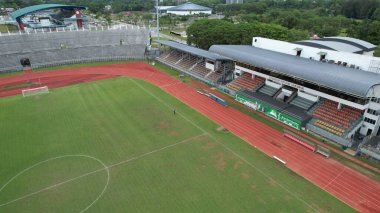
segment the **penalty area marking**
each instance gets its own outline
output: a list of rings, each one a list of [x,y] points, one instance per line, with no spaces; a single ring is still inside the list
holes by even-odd
[[[101,192],[90,204],[80,211],[80,213],[87,211],[94,204],[101,198],[108,187],[110,178],[110,172],[108,167],[100,160],[94,157],[87,155],[62,155],[64,156],[60,156],[48,159],[35,164],[23,170],[17,174],[4,184],[0,189],[0,193],[14,180],[26,172],[42,164],[50,162],[56,160],[64,158],[75,157],[79,157],[88,158],[96,161],[100,164],[101,164],[103,168],[95,171],[101,171],[105,170],[107,173],[107,179],[106,183]],[[91,172],[81,176],[69,179],[65,181],[44,188],[38,191],[25,195],[13,200],[0,204],[0,207],[5,206],[7,205],[15,202],[32,196],[48,190],[54,188],[55,188],[64,184],[89,175],[94,173],[96,172]]]

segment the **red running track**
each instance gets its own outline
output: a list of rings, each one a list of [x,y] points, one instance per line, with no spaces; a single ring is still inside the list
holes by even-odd
[[[282,134],[259,122],[231,107],[224,107],[205,96],[200,94],[193,88],[143,63],[131,63],[129,64],[104,66],[74,69],[69,69],[40,73],[34,73],[0,79],[0,85],[10,84],[27,80],[34,80],[38,78],[50,78],[54,77],[65,76],[69,79],[76,75],[103,75],[126,76],[134,78],[141,79],[156,85],[186,104],[222,126],[271,157],[275,155],[287,162],[287,167],[354,208],[362,212],[380,212],[380,184],[373,180],[339,163],[332,159],[328,159],[316,154],[294,142],[282,136]]]
[[[110,75],[88,74],[84,74],[82,75],[76,75],[47,77],[31,78],[24,80],[0,83],[0,97],[4,97],[7,96],[21,94],[22,89],[27,89],[34,88],[42,86],[47,86],[51,89],[80,83],[88,82],[116,77],[114,75]],[[3,87],[15,85],[23,84],[26,83],[31,83],[33,85],[16,88],[10,89],[6,89]],[[33,76],[28,73],[27,76]]]

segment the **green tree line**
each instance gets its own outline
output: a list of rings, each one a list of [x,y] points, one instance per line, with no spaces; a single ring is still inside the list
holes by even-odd
[[[279,25],[273,24],[267,24],[258,22],[250,23],[243,23],[235,24],[225,20],[205,20],[200,20],[192,24],[187,30],[188,39],[187,40],[188,44],[196,46],[200,48],[207,49],[212,45],[217,44],[251,44],[253,36],[264,37],[287,41],[293,41],[305,39],[309,36],[307,32],[293,29],[288,29]]]

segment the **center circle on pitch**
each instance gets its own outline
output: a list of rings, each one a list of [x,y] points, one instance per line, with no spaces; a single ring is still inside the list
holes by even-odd
[[[37,163],[19,172],[0,187],[0,212],[24,212],[30,210],[41,212],[55,212],[59,210],[67,212],[84,212],[93,206],[102,196],[108,187],[110,176],[108,167],[100,160],[94,157],[86,155],[66,155],[48,159]]]

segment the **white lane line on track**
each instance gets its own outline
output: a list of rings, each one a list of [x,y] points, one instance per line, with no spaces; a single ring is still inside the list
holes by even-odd
[[[160,86],[160,88],[164,88],[177,85],[181,83],[182,82],[174,82],[176,83],[165,84],[167,85]]]
[[[264,176],[269,179],[271,179],[280,187],[291,195],[298,200],[302,202],[310,208],[315,212],[319,212],[318,210],[301,198],[284,186],[279,183],[273,178],[271,177],[262,170],[258,168],[243,157],[219,141],[213,136],[201,127],[180,113],[176,113],[183,118],[195,127],[202,131],[203,132],[212,139],[224,148],[229,151],[238,158],[240,159],[259,172]],[[172,109],[172,107],[161,99],[143,87],[136,81],[134,79],[130,79],[130,81],[134,82],[138,87],[153,97],[164,105],[171,109]],[[183,104],[184,102],[180,100]],[[189,105],[185,103],[188,107]],[[175,97],[175,98],[179,100],[179,99]]]
[[[135,157],[133,157],[123,161],[107,166],[104,165],[104,168],[103,168],[89,172],[79,176],[69,179],[53,185],[49,186],[37,191],[28,194],[15,199],[3,204],[0,204],[0,207],[16,202],[40,193],[57,187],[65,184],[79,179],[90,175],[96,173],[106,170],[106,171],[110,169],[111,168],[134,161],[138,160],[149,155],[168,149],[176,146],[182,144],[186,143],[192,140],[206,135],[207,134],[202,134],[188,138],[179,142],[154,150],[140,155]],[[85,211],[89,208],[85,208],[87,209],[80,211],[83,212]],[[93,203],[88,207],[91,207]],[[2,189],[4,188],[6,187],[2,187]],[[47,161],[42,161],[45,162]],[[103,191],[102,194],[104,193]]]
[[[323,187],[321,188],[325,189],[332,183],[340,176],[341,176],[346,169],[346,167],[343,167],[343,170],[335,177],[330,181]]]

